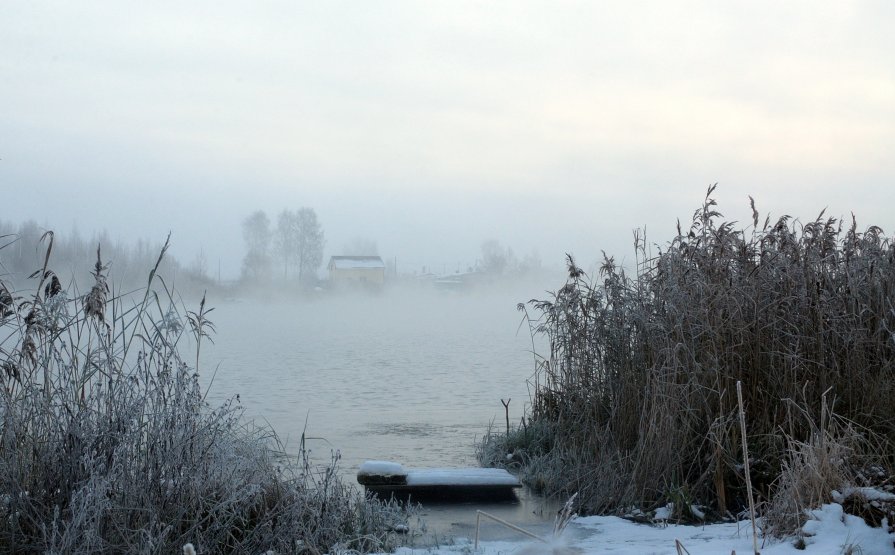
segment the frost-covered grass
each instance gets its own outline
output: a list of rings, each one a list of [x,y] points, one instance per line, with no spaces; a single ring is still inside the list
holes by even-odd
[[[152,269],[144,295],[117,297],[108,285],[106,269],[97,250],[92,289],[83,295],[65,290],[51,269],[52,235],[46,235],[46,259],[34,278],[37,286],[30,293],[15,292],[0,279],[0,365],[3,381],[0,391],[0,553],[180,553],[185,543],[193,544],[197,553],[322,553],[352,549],[362,552],[392,548],[396,537],[389,532],[404,516],[396,506],[366,500],[353,488],[343,483],[336,470],[337,455],[327,468],[314,468],[304,461],[290,461],[279,455],[274,433],[246,422],[236,400],[210,408],[198,380],[199,349],[214,328],[203,300],[196,312],[183,310]],[[179,346],[189,337],[189,349]]]
[[[861,233],[853,220],[848,227],[829,217],[802,224],[787,217],[761,222],[755,207],[752,225],[738,231],[734,223],[721,222],[710,191],[703,206],[695,212],[692,224],[653,256],[639,235],[634,278],[607,256],[596,278],[589,277],[569,258],[569,280],[547,300],[530,303],[533,332],[546,335],[552,348],[540,361],[531,410],[523,426],[509,434],[491,434],[479,455],[483,463],[516,467],[525,481],[550,494],[566,495],[579,491],[580,510],[592,514],[620,512],[633,505],[649,511],[675,501],[676,519],[698,521],[691,506],[715,519],[740,511],[747,505],[740,429],[737,420],[736,382],[742,381],[752,477],[761,510],[769,515],[767,531],[783,535],[800,530],[807,510],[832,501],[833,489],[870,486],[889,488],[895,433],[895,245],[875,226]]]

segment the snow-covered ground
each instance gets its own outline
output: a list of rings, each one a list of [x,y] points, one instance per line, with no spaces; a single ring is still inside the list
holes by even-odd
[[[442,555],[455,554],[510,555],[608,554],[619,555],[678,555],[676,540],[692,555],[703,554],[729,554],[734,551],[739,555],[752,554],[751,525],[747,522],[714,524],[702,526],[653,526],[635,523],[616,517],[585,517],[573,520],[559,539],[546,544],[520,536],[520,541],[482,542],[475,551],[471,539],[456,539],[452,545],[426,548],[402,548],[397,551],[397,555]],[[834,503],[812,513],[812,519],[804,526],[806,547],[803,551],[796,548],[793,540],[759,542],[760,553],[768,555],[839,554],[887,555],[895,553],[894,536],[887,533],[884,528],[870,528],[860,518],[844,514],[841,506]]]

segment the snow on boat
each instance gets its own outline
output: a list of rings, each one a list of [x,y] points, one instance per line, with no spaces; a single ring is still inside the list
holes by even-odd
[[[387,461],[366,461],[361,466],[357,475],[358,483],[364,486],[367,491],[383,498],[446,501],[498,501],[515,499],[514,489],[522,487],[519,480],[504,469],[486,468],[449,468],[405,469],[398,463]]]

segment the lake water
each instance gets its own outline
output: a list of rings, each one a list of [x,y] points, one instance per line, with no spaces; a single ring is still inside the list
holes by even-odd
[[[331,297],[302,302],[219,302],[210,317],[216,326],[215,344],[204,347],[203,377],[209,380],[214,366],[218,367],[209,397],[213,403],[238,394],[249,417],[267,421],[286,443],[288,453],[297,453],[303,430],[317,457],[339,449],[346,471],[354,471],[366,459],[396,460],[408,466],[449,466],[474,464],[474,445],[492,421],[502,430],[506,425],[501,399],[510,398],[510,423],[517,424],[529,397],[526,381],[533,373],[532,342],[526,326],[517,333],[521,317],[515,306],[521,299],[512,292],[494,290],[480,294],[413,290],[409,293],[392,291],[376,296]]]
[[[218,366],[208,399],[214,404],[238,394],[248,417],[267,423],[278,433],[289,454],[297,455],[303,431],[316,461],[328,460],[332,451],[340,452],[342,473],[352,482],[358,466],[367,459],[396,461],[410,467],[476,466],[475,446],[492,423],[498,431],[506,428],[502,399],[510,398],[510,424],[517,425],[529,400],[528,380],[534,372],[532,340],[516,304],[534,297],[544,298],[544,286],[515,286],[458,293],[425,289],[389,290],[378,295],[329,296],[305,301],[219,301],[210,316],[216,327],[215,343],[204,350],[202,376],[209,381],[213,367]],[[545,520],[538,500],[523,493],[521,505],[487,508],[515,521],[534,523]],[[462,527],[452,509],[428,508],[437,519]]]

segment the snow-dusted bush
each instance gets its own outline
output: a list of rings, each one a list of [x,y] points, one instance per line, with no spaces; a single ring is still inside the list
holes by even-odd
[[[178,553],[188,545],[198,553],[323,553],[335,546],[360,551],[381,550],[390,546],[389,529],[400,516],[396,507],[365,499],[341,481],[336,471],[337,456],[326,469],[294,464],[275,454],[276,440],[271,431],[245,423],[235,400],[215,408],[207,405],[198,378],[198,348],[214,328],[203,300],[197,312],[184,312],[151,270],[146,292],[130,302],[109,288],[99,250],[94,268],[94,284],[87,294],[68,293],[48,267],[53,237],[47,234],[48,247],[35,292],[23,296],[0,282],[0,366],[4,381],[0,390],[0,551],[10,553]],[[187,361],[178,345],[187,336],[195,348]]]

